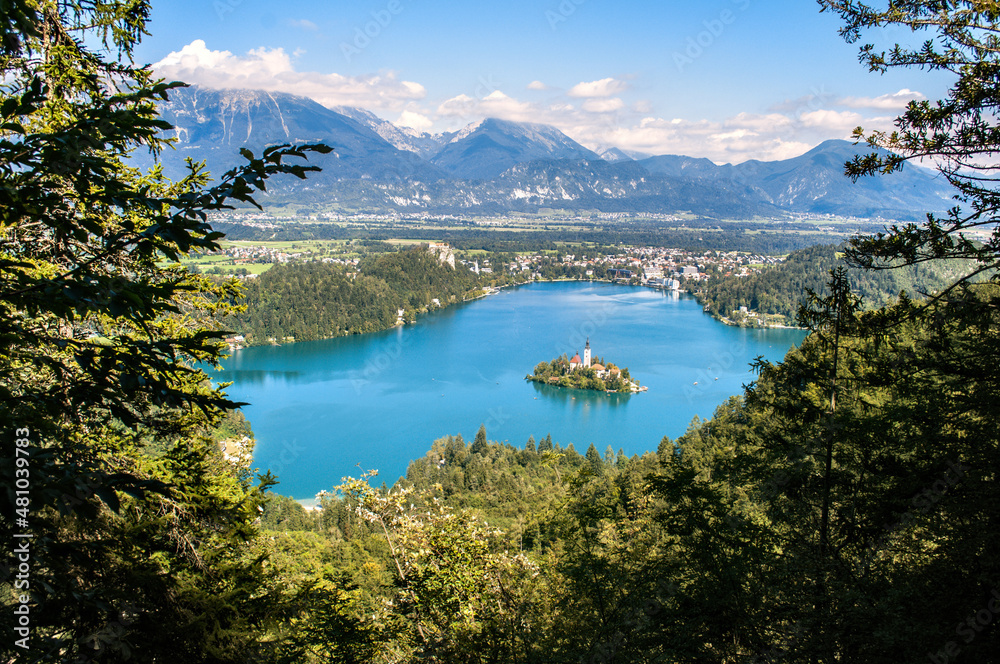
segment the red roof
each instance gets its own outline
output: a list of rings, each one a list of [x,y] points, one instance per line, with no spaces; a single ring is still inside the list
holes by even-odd
[[[570,363],[581,364],[582,364],[582,362],[578,353],[574,355],[574,356],[570,361]]]

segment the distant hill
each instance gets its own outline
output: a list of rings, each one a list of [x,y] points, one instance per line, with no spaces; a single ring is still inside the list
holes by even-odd
[[[467,179],[492,179],[515,165],[536,160],[584,159],[601,160],[597,154],[574,141],[555,128],[547,125],[512,122],[489,117],[460,131],[430,159],[432,163],[445,169],[457,177]]]
[[[633,157],[629,156],[626,152],[616,147],[611,147],[599,151],[598,153],[601,159],[612,163],[622,161],[632,161]]]
[[[310,176],[310,185],[346,179],[373,177],[384,180],[417,178],[434,179],[447,175],[412,151],[398,149],[369,127],[355,119],[334,111],[306,98],[286,94],[252,90],[213,90],[193,86],[172,91],[170,103],[161,105],[161,116],[176,127],[173,134],[178,140],[174,150],[165,152],[163,158],[168,174],[180,174],[185,157],[207,161],[212,172],[218,174],[243,161],[238,150],[244,146],[258,153],[266,146],[283,143],[323,142],[335,148],[331,155],[311,157],[311,162],[321,166],[324,173]]]
[[[839,247],[832,245],[818,245],[791,252],[783,262],[750,276],[720,275],[707,281],[694,284],[690,289],[707,311],[716,317],[741,319],[739,307],[746,307],[751,314],[758,314],[772,322],[788,325],[795,325],[799,306],[807,302],[806,288],[826,296],[830,270],[844,263],[838,256]],[[904,290],[911,298],[920,298],[925,294],[938,292],[968,270],[967,262],[954,260],[920,264],[892,270],[876,271],[849,269],[848,276],[852,291],[863,299],[866,306],[875,307],[891,304]],[[743,324],[757,324],[762,320],[754,317],[742,317]]]
[[[661,155],[639,160],[639,164],[651,173],[672,177],[703,178],[716,179],[724,177],[730,166],[720,166],[708,159],[674,155]]]
[[[313,205],[333,205],[348,211],[385,211],[455,213],[537,212],[539,208],[649,213],[687,212],[713,218],[743,218],[799,212],[909,220],[951,207],[951,189],[935,172],[909,164],[898,174],[851,183],[843,174],[843,163],[867,149],[844,141],[828,141],[797,157],[781,161],[718,165],[707,159],[676,155],[646,156],[611,147],[596,154],[552,126],[487,118],[454,133],[432,134],[399,127],[363,109],[347,107],[327,108],[305,97],[254,90],[216,90],[193,87],[172,91],[170,101],[161,105],[162,116],[175,126],[176,148],[161,156],[168,175],[180,175],[185,157],[207,162],[211,172],[218,175],[241,161],[238,152],[243,146],[257,152],[276,143],[323,142],[335,148],[332,154],[310,158],[324,170],[304,182],[288,179],[270,186],[271,196],[292,195]],[[135,164],[145,167],[152,163],[148,155],[136,154]]]
[[[855,184],[843,174],[844,164],[858,154],[868,153],[870,149],[841,140],[830,140],[795,158],[774,162],[750,161],[731,167],[732,178],[762,191],[767,201],[783,209],[795,211],[859,216],[866,217],[879,216],[891,218],[907,217],[914,211],[941,211],[950,207],[952,191],[947,182],[934,171],[907,163],[901,171],[887,176],[862,178]]]
[[[842,140],[828,140],[802,155],[791,159],[769,162],[753,160],[736,165],[717,165],[708,159],[671,155],[657,156],[638,162],[652,173],[675,178],[687,177],[709,182],[734,182],[753,189],[762,200],[781,210],[864,217],[911,218],[915,212],[940,211],[950,207],[951,187],[934,171],[907,163],[900,172],[888,176],[864,178],[853,184],[844,174],[844,164],[856,155],[870,152],[867,148]]]
[[[354,107],[339,106],[331,109],[350,118],[371,129],[385,140],[398,149],[415,153],[427,160],[437,153],[441,148],[455,134],[432,134],[425,132],[418,132],[406,127],[399,127],[375,115],[369,111]]]

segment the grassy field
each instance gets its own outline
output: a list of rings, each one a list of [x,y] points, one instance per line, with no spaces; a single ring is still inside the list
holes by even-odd
[[[190,269],[195,266],[201,273],[215,273],[216,269],[227,275],[233,274],[239,269],[244,269],[251,274],[261,274],[272,267],[273,263],[235,263],[232,258],[225,256],[207,256],[196,259],[182,261],[182,265]]]
[[[238,248],[262,248],[275,252],[290,254],[300,254],[301,259],[309,260],[321,257],[335,257],[343,259],[360,257],[364,252],[364,247],[351,240],[307,240],[285,241],[240,241],[222,240],[219,246],[224,250]],[[252,274],[261,274],[272,267],[273,262],[238,262],[234,257],[222,254],[193,257],[182,262],[186,267],[195,267],[203,273],[212,273],[233,274],[236,270],[243,269]]]

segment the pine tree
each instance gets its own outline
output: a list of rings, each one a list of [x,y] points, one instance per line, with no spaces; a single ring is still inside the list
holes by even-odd
[[[893,69],[917,67],[931,71],[950,72],[955,78],[946,98],[937,102],[912,101],[897,120],[894,132],[855,130],[855,139],[884,150],[857,157],[845,167],[852,179],[900,170],[908,160],[916,159],[936,164],[939,172],[957,189],[957,205],[944,216],[929,214],[926,223],[891,227],[884,233],[854,238],[846,256],[851,263],[869,269],[882,270],[947,258],[971,258],[972,266],[954,283],[963,284],[980,275],[995,275],[1000,263],[1000,233],[996,226],[1000,204],[997,171],[989,158],[997,152],[1000,123],[994,111],[998,102],[996,83],[1000,64],[995,35],[1000,26],[1000,18],[992,4],[963,0],[951,3],[924,2],[892,3],[885,10],[852,2],[821,0],[822,9],[837,12],[845,22],[840,32],[849,43],[858,41],[866,30],[891,26],[919,33],[934,33],[917,48],[897,44],[890,50],[881,50],[873,43],[860,48],[860,60],[873,72],[884,73]],[[986,230],[977,242],[968,231]]]
[[[206,223],[209,212],[230,209],[230,202],[252,203],[269,176],[286,172],[303,178],[312,167],[286,164],[286,159],[330,150],[324,146],[274,146],[258,157],[244,150],[248,163],[218,177],[218,184],[208,189],[208,175],[196,164],[180,182],[167,181],[158,168],[143,174],[128,165],[131,150],[161,151],[170,126],[157,117],[156,105],[178,85],[155,82],[149,69],[133,66],[130,56],[146,29],[151,7],[147,1],[87,3],[14,0],[4,3],[0,23],[0,387],[0,420],[17,443],[17,456],[0,463],[3,485],[15,487],[15,466],[27,462],[31,481],[31,639],[18,656],[26,660],[101,661],[267,661],[274,651],[262,631],[292,609],[272,572],[263,570],[255,523],[270,476],[257,481],[227,465],[209,434],[234,405],[197,366],[216,363],[223,351],[222,334],[212,317],[229,311],[240,290],[236,282],[219,282],[186,271],[176,263],[188,253],[216,250],[221,236]],[[0,491],[3,531],[10,542],[16,494]],[[8,629],[4,648],[15,640]]]
[[[485,454],[488,450],[487,432],[484,423],[479,429],[471,446],[470,451],[473,454]]]
[[[676,453],[676,447],[669,437],[664,436],[661,440],[657,448],[657,456],[662,460],[667,460],[668,458]]]
[[[599,473],[604,471],[604,463],[600,454],[593,443],[591,443],[585,453],[585,458],[589,464],[590,467],[593,471]]]
[[[998,493],[1000,445],[995,424],[1000,392],[1000,205],[998,172],[993,158],[1000,147],[998,79],[1000,75],[1000,16],[994,3],[959,0],[955,2],[891,2],[885,7],[845,1],[822,0],[821,5],[843,18],[841,33],[848,42],[889,33],[886,28],[899,28],[924,36],[916,46],[863,44],[859,59],[875,73],[911,67],[948,74],[952,84],[943,100],[911,101],[891,132],[855,130],[855,138],[881,150],[857,157],[844,166],[852,179],[895,172],[911,160],[933,165],[957,191],[955,206],[943,215],[928,214],[925,223],[889,226],[884,232],[853,238],[845,256],[852,265],[877,272],[962,258],[962,273],[922,304],[903,299],[895,306],[862,318],[861,332],[871,339],[864,347],[866,358],[878,367],[865,386],[890,384],[895,391],[885,404],[869,403],[866,407],[891,414],[866,433],[883,441],[876,450],[865,449],[863,440],[854,443],[868,454],[878,453],[893,444],[899,451],[869,479],[901,483],[880,498],[882,504],[897,504],[906,526],[883,531],[863,570],[870,575],[879,564],[889,566],[895,597],[921,596],[921,605],[934,608],[907,617],[914,628],[895,629],[907,647],[927,644],[931,660],[943,657],[934,641],[947,643],[955,630],[936,626],[956,623],[982,606],[982,598],[994,591],[1000,570],[1000,556],[977,554],[974,569],[968,565],[969,551],[996,552],[996,511],[983,515],[982,506],[1000,503]],[[997,650],[997,637],[991,633],[966,640],[960,656],[967,661],[987,661]],[[899,573],[899,559],[882,552],[900,541],[921,551],[906,558],[915,574]],[[961,468],[961,490],[946,493],[948,500],[932,501],[928,486],[947,487],[946,473],[954,480]],[[838,380],[835,393],[839,420],[842,391],[849,386]],[[906,490],[915,502],[904,507]],[[886,521],[901,523],[898,514]],[[831,521],[828,536],[836,534]]]

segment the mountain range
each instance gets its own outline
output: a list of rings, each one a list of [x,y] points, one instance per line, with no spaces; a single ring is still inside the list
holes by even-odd
[[[330,155],[311,157],[323,170],[302,181],[276,183],[273,192],[312,204],[333,205],[343,210],[486,214],[537,211],[541,208],[614,212],[659,213],[687,212],[714,218],[743,218],[801,212],[906,220],[951,207],[952,190],[934,171],[907,163],[899,173],[852,182],[842,174],[844,162],[868,149],[840,140],[828,140],[795,159],[720,165],[704,158],[670,155],[646,157],[611,147],[595,153],[552,126],[487,118],[450,133],[430,134],[395,125],[363,109],[347,107],[327,108],[308,98],[256,90],[216,90],[191,86],[173,91],[160,108],[163,118],[174,126],[175,148],[160,156],[168,176],[181,175],[186,157],[207,162],[210,171],[218,174],[241,162],[238,150],[244,146],[257,153],[266,146],[281,143],[324,142],[335,149]],[[150,157],[136,154],[138,166],[149,166]]]

